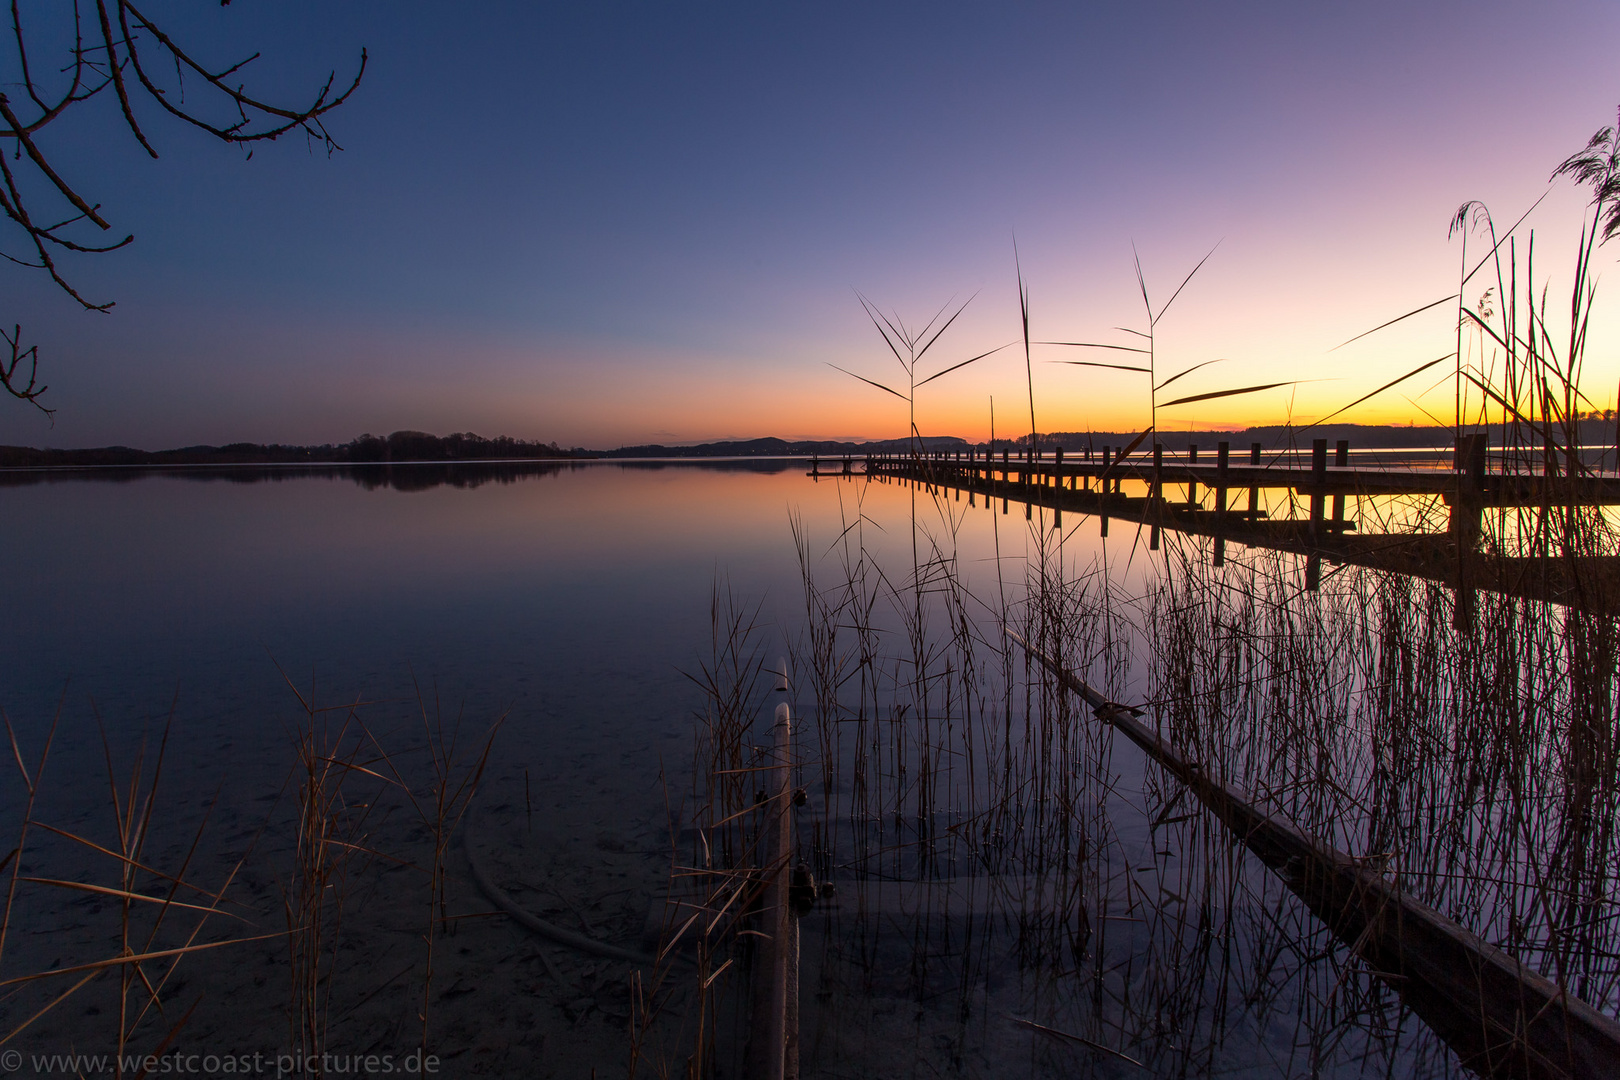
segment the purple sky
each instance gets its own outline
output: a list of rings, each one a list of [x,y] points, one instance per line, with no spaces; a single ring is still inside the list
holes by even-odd
[[[1187,393],[1294,378],[1300,386],[1165,412],[1163,428],[1317,417],[1454,346],[1455,312],[1442,309],[1340,352],[1327,351],[1355,333],[1454,290],[1461,250],[1445,226],[1463,199],[1482,198],[1506,224],[1545,192],[1552,168],[1616,115],[1620,5],[1497,3],[1010,5],[468,5],[326,2],[161,5],[177,35],[221,66],[262,49],[245,76],[267,93],[300,99],[368,47],[372,65],[358,93],[329,123],[344,150],[330,159],[296,139],[259,147],[250,159],[135,103],[162,158],[150,161],[119,126],[114,100],[94,100],[49,129],[46,147],[61,172],[136,242],[125,250],[65,262],[86,295],[118,302],[106,316],[82,312],[38,273],[7,267],[8,322],[41,347],[56,424],[18,403],[0,401],[0,443],[61,446],[334,441],[401,428],[507,434],[597,447],[731,437],[891,437],[905,432],[904,404],[827,367],[828,362],[884,382],[899,375],[854,295],[920,323],[949,300],[977,296],[923,366],[928,373],[1018,336],[1015,235],[1038,339],[1125,341],[1144,319],[1131,260],[1134,242],[1157,304],[1211,247],[1220,247],[1157,328],[1161,373],[1221,358],[1182,383]],[[1078,354],[1045,348],[1034,355],[1037,422],[1041,430],[1141,427],[1147,412],[1142,377],[1048,363]],[[937,382],[917,396],[923,431],[984,437],[994,397],[998,433],[1029,427],[1023,353],[1011,349]],[[1537,280],[1564,291],[1586,196],[1563,184],[1536,211]],[[1609,403],[1620,368],[1613,290],[1601,295],[1585,386]],[[1348,418],[1406,422],[1419,408],[1393,391]],[[1417,403],[1449,420],[1452,391],[1442,385]],[[36,3],[24,15],[43,25],[52,6]],[[1599,271],[1614,264],[1619,242],[1600,252]]]

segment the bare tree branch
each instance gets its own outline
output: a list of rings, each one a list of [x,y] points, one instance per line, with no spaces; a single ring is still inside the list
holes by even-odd
[[[94,0],[94,14],[87,18],[79,0],[37,13],[26,26],[18,0],[10,4],[12,46],[21,80],[21,93],[0,94],[0,214],[26,237],[34,256],[26,259],[0,249],[0,257],[22,267],[45,271],[60,289],[89,311],[106,312],[114,303],[89,300],[63,274],[54,252],[103,253],[132,243],[133,234],[113,243],[93,242],[82,230],[87,223],[104,234],[112,229],[98,202],[86,197],[79,186],[55,167],[35,136],[79,105],[111,87],[127,130],[152,158],[159,156],[137,117],[137,106],[148,99],[169,114],[230,144],[247,145],[299,130],[331,153],[341,149],[324,125],[323,117],[351,97],[365,73],[368,57],[363,48],[354,77],[335,95],[336,71],[330,73],[310,103],[302,107],[278,105],[249,93],[242,82],[227,82],[261,54],[212,70],[129,0]],[[20,328],[11,335],[0,334],[12,347],[9,360],[0,351],[0,381],[8,393],[50,413],[37,399],[47,388],[37,382],[38,347],[21,348]],[[201,78],[205,91],[194,105],[186,103],[184,74]],[[174,87],[166,87],[150,74],[173,63]],[[66,63],[39,65],[40,56],[50,56],[54,47],[67,50]],[[222,108],[228,119],[211,118]],[[21,382],[24,361],[29,379]]]
[[[37,384],[38,347],[34,345],[22,350],[20,324],[9,334],[0,328],[0,335],[10,347],[11,355],[8,361],[0,360],[0,385],[12,396],[33,405],[47,416],[53,415],[55,410],[42,405],[38,399],[49,387]],[[17,377],[17,370],[24,359],[29,363],[27,381],[24,385]]]

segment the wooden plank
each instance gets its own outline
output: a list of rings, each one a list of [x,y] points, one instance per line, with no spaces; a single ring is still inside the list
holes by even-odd
[[[1315,840],[1289,822],[1269,814],[1234,787],[1210,775],[1138,720],[1133,710],[1111,703],[1018,635],[1009,633],[1063,686],[1084,699],[1102,721],[1115,727],[1180,781],[1268,867],[1456,1052],[1464,1065],[1482,1076],[1555,1080],[1620,1077],[1620,1024],[1517,960],[1401,890],[1400,886],[1349,856]]]

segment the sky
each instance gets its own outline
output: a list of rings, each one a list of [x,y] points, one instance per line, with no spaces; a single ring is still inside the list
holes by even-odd
[[[906,433],[908,404],[837,369],[905,391],[906,379],[859,300],[912,327],[967,304],[917,368],[919,379],[998,346],[1018,343],[926,385],[914,396],[919,430],[976,439],[1030,430],[1031,395],[1038,430],[1140,430],[1149,420],[1146,376],[1061,363],[1136,356],[1038,345],[1025,365],[1017,283],[1023,274],[1033,340],[1131,344],[1147,328],[1135,259],[1156,312],[1204,255],[1214,251],[1153,328],[1158,378],[1213,359],[1164,398],[1274,381],[1294,386],[1163,409],[1160,429],[1200,429],[1318,418],[1456,345],[1456,308],[1444,306],[1338,350],[1344,340],[1456,290],[1464,243],[1447,226],[1464,200],[1483,200],[1503,228],[1536,202],[1533,280],[1564,308],[1587,194],[1549,177],[1620,105],[1620,5],[1605,3],[669,4],[433,4],[396,0],[239,0],[225,8],[172,1],[145,9],[204,62],[222,68],[258,51],[239,77],[262,96],[293,104],[369,57],[359,90],[327,120],[340,153],[288,137],[245,153],[132,98],[157,160],[136,144],[109,93],[73,107],[39,138],[55,169],[134,242],[115,253],[64,257],[65,275],[108,313],[85,312],[39,272],[6,264],[1,319],[38,347],[53,417],[0,400],[0,445],[165,447],[238,441],[324,444],[400,429],[509,435],[595,448],[733,438],[888,438]],[[1452,385],[1420,377],[1342,417],[1366,423],[1451,421]],[[1611,404],[1620,370],[1620,300],[1602,279],[1583,383],[1593,401]],[[24,4],[25,26],[48,54],[58,3]],[[187,106],[219,113],[192,80]],[[1600,276],[1620,257],[1619,239],[1598,255]],[[20,79],[13,53],[0,80]],[[13,229],[2,250],[24,255]]]

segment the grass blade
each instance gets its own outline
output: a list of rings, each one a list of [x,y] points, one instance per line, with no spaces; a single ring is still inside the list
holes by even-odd
[[[1353,337],[1327,351],[1336,351],[1354,342],[1407,319],[1445,303],[1458,299],[1458,295],[1454,294],[1436,301],[1429,303]]]
[[[1301,429],[1302,431],[1324,423],[1379,394],[1420,373],[1456,355],[1455,353],[1449,353],[1444,356],[1428,362],[1366,394],[1347,405]]]
[[[117,956],[89,963],[31,973],[0,980],[0,987],[35,981],[51,977],[105,969],[130,964],[139,964],[150,960],[173,956],[186,955],[191,953],[287,936],[287,930],[241,938],[237,938],[216,942],[195,944],[177,948]]]
[[[1161,403],[1158,407],[1166,407],[1225,397],[1247,394],[1290,385],[1294,385],[1303,380],[1290,380],[1240,388],[1198,394],[1176,399],[1166,403]]]
[[[159,904],[167,908],[172,907],[223,915],[244,922],[250,922],[243,917],[219,908],[185,903],[162,897],[155,897],[128,890],[66,880],[35,877],[21,877],[21,881],[47,886],[76,890],[128,900]]]
[[[1146,373],[1150,373],[1150,369],[1144,367],[1109,364],[1097,362],[1075,361],[1049,361],[1055,363],[1059,363],[1077,366],[1087,366],[1117,370]]]
[[[917,389],[940,377],[1009,347],[1017,342],[1011,342],[995,348],[947,368],[917,383]]]
[[[1034,342],[1031,344],[1077,347],[1099,348],[1138,353],[1146,355],[1150,350],[1127,346],[1096,343],[1074,342]]]
[[[970,296],[928,340],[915,355],[914,362],[920,361],[938,339],[948,329],[971,302],[974,297]]]
[[[893,395],[904,401],[909,401],[910,399],[896,391],[884,385],[861,376],[828,362],[829,366],[863,382]]]
[[[875,327],[903,369],[909,371],[896,343],[896,338],[904,342],[906,337],[893,327],[892,323],[878,311],[874,307],[863,295],[857,292],[857,297]],[[891,331],[895,336],[891,338]]]
[[[1180,293],[1212,255],[1219,246],[1219,240],[1190,272],[1181,284],[1175,291],[1158,314],[1152,317],[1152,324],[1156,324],[1168,310]]]
[[[1168,378],[1153,388],[1156,391],[1160,390],[1184,376],[1193,372],[1201,368],[1215,363],[1223,362],[1223,358],[1200,363],[1196,365]]]
[[[1131,443],[1121,451],[1110,465],[1098,477],[1099,484],[1106,480],[1143,442],[1155,429],[1151,425],[1135,437]]]

